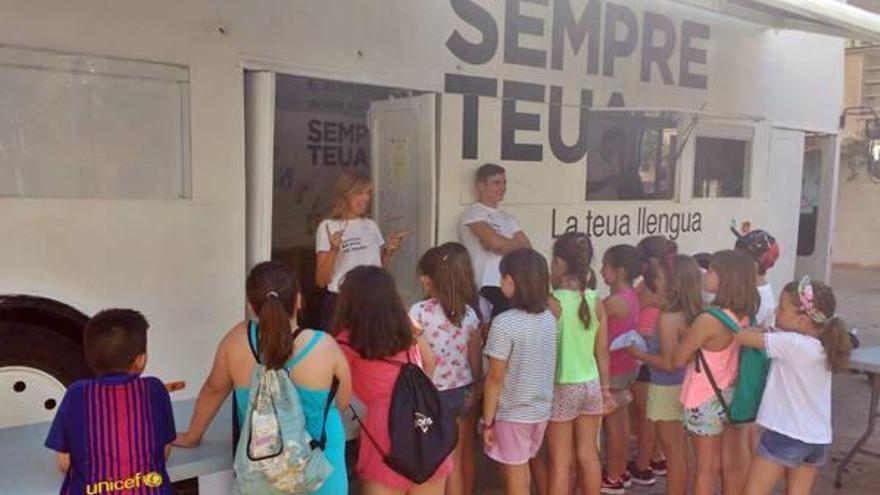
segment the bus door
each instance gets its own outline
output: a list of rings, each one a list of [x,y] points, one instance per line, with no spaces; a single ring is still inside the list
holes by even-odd
[[[404,238],[400,249],[391,260],[388,268],[394,276],[405,303],[409,304],[420,298],[421,290],[415,268],[421,254],[436,242],[436,95],[429,94],[371,102],[369,112],[372,171],[374,187],[374,215],[387,241],[396,232],[406,231],[408,235]]]

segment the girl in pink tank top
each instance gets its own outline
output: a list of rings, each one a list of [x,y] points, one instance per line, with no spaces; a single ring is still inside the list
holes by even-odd
[[[603,476],[602,486],[605,491],[614,492],[623,487],[625,482],[627,454],[627,446],[629,438],[629,405],[632,400],[631,387],[635,379],[638,368],[638,361],[624,348],[610,352],[610,363],[609,367],[611,393],[617,407],[614,411],[607,415],[604,423],[607,441],[607,475]],[[603,304],[606,310],[608,339],[609,345],[619,336],[629,331],[638,329],[639,307],[638,298],[632,282],[641,275],[641,259],[637,249],[629,245],[615,245],[604,252],[601,274],[605,283],[611,289],[611,295],[604,299]]]
[[[697,463],[694,491],[695,495],[712,495],[723,465],[723,493],[742,494],[751,454],[739,427],[730,427],[722,405],[705,373],[697,370],[694,359],[697,352],[701,353],[726,402],[730,403],[738,374],[739,346],[733,338],[733,333],[712,315],[704,313],[695,319],[673,357],[673,366],[686,366],[686,373],[680,397],[685,410],[683,422],[692,439]],[[747,325],[749,320],[757,311],[759,298],[756,288],[754,261],[746,254],[731,250],[716,252],[711,258],[709,269],[704,278],[704,289],[715,295],[713,305],[721,308],[742,325]],[[732,461],[722,463],[722,458]]]

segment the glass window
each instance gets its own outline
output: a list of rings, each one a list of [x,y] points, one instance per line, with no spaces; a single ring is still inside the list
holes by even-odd
[[[117,198],[176,199],[190,196],[188,70],[179,66],[23,49],[0,47],[0,86],[5,91],[0,106],[0,196],[67,198]]]
[[[829,139],[815,135],[808,135],[805,139],[804,157],[799,222],[797,252],[797,256],[811,256],[815,252],[820,202],[823,155],[823,139]]]
[[[587,201],[602,200],[629,200],[674,199],[678,159],[681,151],[679,136],[680,121],[673,113],[636,111],[628,112],[593,110],[588,125],[588,147],[586,197]]]
[[[749,140],[700,136],[696,136],[696,143],[694,180],[693,187],[693,198],[740,197],[747,197],[747,165],[750,158],[750,144]]]

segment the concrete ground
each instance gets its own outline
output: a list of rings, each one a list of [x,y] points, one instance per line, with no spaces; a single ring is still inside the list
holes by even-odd
[[[856,457],[852,462],[841,489],[834,489],[833,480],[836,468],[840,460],[866,429],[868,414],[869,391],[865,375],[841,374],[835,377],[833,392],[833,415],[834,441],[831,460],[821,471],[812,494],[874,495],[880,493],[880,460],[862,455]],[[835,268],[832,277],[832,282],[838,301],[838,314],[844,317],[852,328],[857,328],[863,346],[880,345],[880,270],[845,268]],[[478,495],[502,495],[496,467],[489,461],[483,460],[478,471]],[[649,488],[635,487],[627,490],[627,494],[644,495],[658,495],[666,493],[661,480],[657,485]],[[867,445],[880,453],[880,430]],[[784,493],[778,488],[777,493]]]

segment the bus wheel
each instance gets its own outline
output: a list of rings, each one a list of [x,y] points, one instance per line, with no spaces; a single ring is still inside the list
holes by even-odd
[[[51,420],[59,407],[67,386],[76,380],[89,377],[91,373],[85,361],[81,345],[62,335],[44,327],[27,323],[4,321],[0,323],[0,401],[4,406],[0,411],[0,428]]]

